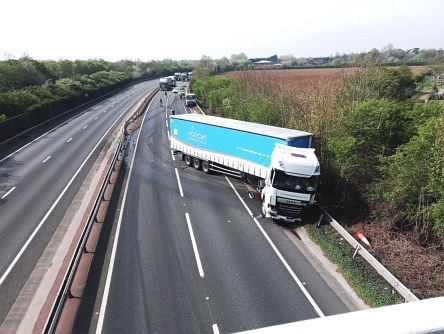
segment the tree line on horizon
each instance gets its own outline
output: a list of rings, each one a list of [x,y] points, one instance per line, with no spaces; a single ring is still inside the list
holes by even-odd
[[[426,49],[414,48],[407,50],[403,50],[389,45],[379,50],[375,48],[367,52],[344,54],[339,54],[323,57],[299,57],[297,58],[290,54],[279,56],[275,54],[267,57],[260,57],[250,58],[244,53],[233,54],[229,57],[223,57],[219,59],[213,59],[207,55],[203,55],[196,65],[196,70],[206,70],[210,69],[210,73],[222,73],[232,71],[251,70],[255,68],[254,63],[263,60],[267,60],[274,64],[279,64],[281,69],[324,67],[351,67],[358,66],[363,62],[370,62],[377,64],[388,66],[411,65],[423,65],[442,64],[444,57],[444,51],[441,49]]]
[[[52,108],[56,105],[61,109],[73,106],[77,103],[85,101],[85,96],[90,98],[96,97],[106,91],[105,87],[111,86],[116,87],[137,80],[171,75],[176,72],[193,71],[198,72],[198,76],[214,73],[254,69],[254,61],[265,59],[283,64],[283,68],[312,67],[312,63],[305,58],[296,58],[291,55],[279,56],[275,55],[265,58],[249,58],[242,52],[229,57],[214,60],[210,57],[203,55],[199,61],[166,59],[159,61],[122,60],[115,62],[111,62],[101,59],[79,60],[48,60],[38,61],[25,54],[19,59],[8,59],[0,62],[0,121],[28,112],[45,109]],[[444,57],[442,50],[416,48],[404,51],[389,45],[381,50],[373,49],[371,51],[357,54],[341,55],[319,58],[308,58],[317,61],[319,66],[330,66],[334,67],[351,66],[363,61],[369,61],[380,64],[422,63],[431,65],[440,63]]]
[[[355,53],[349,53],[349,54],[337,52],[333,55],[322,57],[302,57],[296,58],[291,55],[287,55],[279,57],[280,62],[292,66],[336,66],[334,67],[358,64],[364,61],[369,61],[376,64],[395,65],[410,64],[425,65],[427,64],[441,62],[443,57],[443,49],[428,49],[414,48],[406,50],[395,48],[391,43],[380,50],[374,48],[367,52]]]
[[[52,60],[38,61],[26,55],[18,59],[10,59],[0,62],[0,121],[29,112],[37,112],[56,108],[61,112],[68,108],[72,108],[79,104],[129,83],[140,80],[168,75],[175,72],[191,71],[193,65],[188,62],[168,59],[158,62],[153,61],[147,62],[124,60],[116,62],[109,62],[102,59],[80,60],[71,61],[67,60]]]

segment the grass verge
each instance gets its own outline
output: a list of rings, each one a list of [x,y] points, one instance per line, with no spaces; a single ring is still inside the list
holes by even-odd
[[[333,263],[337,266],[339,271],[362,300],[372,307],[378,307],[390,305],[398,303],[403,300],[396,290],[393,289],[388,282],[384,279],[358,255],[353,259],[354,250],[349,243],[342,238],[329,224],[323,224],[319,227],[314,224],[306,224],[305,228],[310,238],[320,246],[325,256]]]

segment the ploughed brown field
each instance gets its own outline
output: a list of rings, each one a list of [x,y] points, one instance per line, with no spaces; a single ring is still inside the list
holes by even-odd
[[[340,78],[354,70],[350,68],[309,68],[307,69],[296,69],[274,70],[262,70],[240,71],[226,73],[225,75],[230,77],[237,78],[247,75],[251,78],[251,76],[259,78],[278,78],[283,81],[289,83],[296,81],[317,81],[321,79],[335,79]]]
[[[265,76],[274,76],[292,81],[295,80],[318,79],[325,78],[337,78],[345,75],[352,72],[354,68],[309,68],[305,69],[269,70],[259,70],[245,71],[251,75],[256,75],[260,77]],[[410,66],[411,71],[414,75],[427,71],[427,66]],[[236,71],[227,73],[226,75],[232,77],[237,77],[241,76],[243,72]]]

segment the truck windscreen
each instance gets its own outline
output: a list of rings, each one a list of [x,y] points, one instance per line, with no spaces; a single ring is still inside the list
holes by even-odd
[[[319,176],[313,176],[309,178],[305,178],[287,175],[282,171],[276,169],[273,182],[273,187],[279,190],[295,192],[314,193],[317,187]]]

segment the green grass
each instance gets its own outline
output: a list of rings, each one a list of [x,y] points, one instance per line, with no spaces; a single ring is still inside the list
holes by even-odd
[[[320,246],[326,256],[330,261],[338,266],[338,270],[343,276],[361,299],[366,303],[372,307],[377,307],[395,304],[400,301],[402,301],[402,297],[372,268],[358,255],[353,259],[354,250],[351,245],[340,236],[329,224],[325,223],[318,227],[314,223],[305,225],[305,229],[312,240]]]
[[[424,93],[429,93],[431,92],[433,87],[435,84],[436,83],[432,80],[429,80],[422,85],[418,87],[417,92]],[[444,85],[437,85],[438,89],[443,89],[444,87]]]

